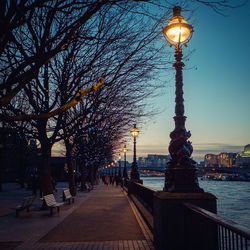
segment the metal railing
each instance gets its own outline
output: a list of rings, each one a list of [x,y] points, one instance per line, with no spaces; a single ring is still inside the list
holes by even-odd
[[[217,244],[216,249],[221,250],[250,250],[250,230],[230,220],[226,220],[215,214],[204,209],[189,203],[184,203],[184,206],[188,209],[187,216],[191,216],[192,221],[195,215],[197,222],[197,216],[199,220],[205,220],[207,225],[209,224],[208,228],[212,228],[216,231],[216,235],[213,236],[213,239],[216,239]],[[207,234],[211,234],[211,232],[206,232],[204,237],[207,237]],[[186,219],[190,222],[190,217]],[[203,228],[202,231],[207,229]],[[202,239],[202,234],[201,237]]]
[[[185,210],[183,218],[183,227],[185,238],[186,249],[190,249],[217,250],[250,250],[250,230],[232,221],[223,218],[207,210],[193,204],[187,203],[183,203],[184,209]],[[146,187],[139,183],[128,181],[127,183],[128,193],[135,195],[137,198],[149,212],[153,217],[154,203],[154,194],[156,191],[147,187]]]

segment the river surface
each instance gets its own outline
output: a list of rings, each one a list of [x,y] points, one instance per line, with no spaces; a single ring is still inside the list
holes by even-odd
[[[226,219],[232,220],[250,229],[250,182],[226,181],[213,181],[199,180],[199,185],[203,188],[205,192],[209,192],[213,194],[217,197],[217,211],[219,215]],[[164,185],[164,177],[142,177],[143,183],[144,185],[152,188],[156,190],[162,190]]]

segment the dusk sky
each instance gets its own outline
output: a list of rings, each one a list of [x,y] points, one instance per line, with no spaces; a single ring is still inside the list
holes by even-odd
[[[186,129],[191,131],[192,135],[190,139],[193,145],[194,149],[193,157],[198,161],[202,160],[205,154],[210,152],[214,153],[225,152],[237,152],[242,151],[245,145],[250,143],[250,31],[250,3],[248,2],[244,7],[232,10],[227,12],[227,17],[220,16],[205,6],[196,10],[190,21],[193,26],[195,31],[192,38],[189,43],[189,47],[182,50],[185,57],[191,50],[195,50],[187,62],[184,72],[184,87],[185,115],[187,116]],[[167,83],[163,95],[155,99],[155,105],[164,111],[139,127],[141,131],[137,141],[137,156],[145,156],[148,154],[168,154],[169,134],[174,128],[173,116],[174,116],[175,81],[174,77],[176,71],[166,72]],[[127,142],[130,151],[128,152],[129,158],[132,153],[132,139]],[[165,39],[162,36],[162,43],[166,43],[166,51],[168,46]],[[183,12],[182,15],[187,18],[188,13]]]

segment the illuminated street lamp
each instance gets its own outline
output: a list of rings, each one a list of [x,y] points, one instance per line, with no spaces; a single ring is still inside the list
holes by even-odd
[[[134,142],[134,147],[133,162],[131,168],[131,174],[130,176],[131,180],[136,180],[134,181],[140,180],[140,178],[137,165],[136,156],[136,138],[139,134],[139,130],[136,126],[136,124],[134,124],[134,127],[130,130],[131,134],[134,139],[133,144]]]
[[[129,150],[125,147],[127,146],[125,144],[123,149],[124,157],[124,164],[123,173],[123,177],[124,179],[128,179],[128,175],[126,165],[126,152]]]
[[[167,165],[164,190],[171,192],[204,192],[199,186],[196,174],[195,161],[191,157],[193,150],[191,143],[188,139],[191,135],[190,131],[187,131],[185,127],[184,105],[183,92],[183,82],[182,69],[185,65],[182,61],[182,46],[187,44],[191,37],[193,32],[193,27],[187,23],[187,22],[181,15],[181,7],[177,6],[173,8],[173,16],[165,28],[163,29],[163,33],[169,43],[175,46],[175,62],[173,65],[176,71],[176,82],[175,115],[174,119],[175,123],[175,129],[170,134],[171,142],[170,140],[169,151],[171,158]]]

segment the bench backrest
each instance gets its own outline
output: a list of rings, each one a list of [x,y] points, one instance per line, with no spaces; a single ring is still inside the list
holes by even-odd
[[[57,204],[57,203],[53,194],[47,194],[49,195],[45,195],[44,198],[45,202],[47,206],[52,206]]]
[[[72,196],[69,190],[70,189],[67,189],[63,191],[66,199],[73,197]]]

